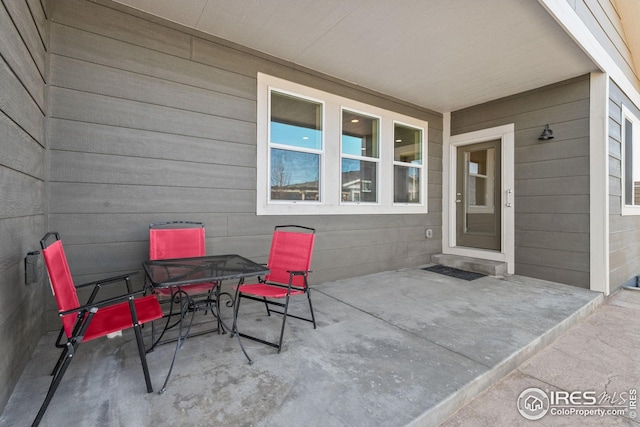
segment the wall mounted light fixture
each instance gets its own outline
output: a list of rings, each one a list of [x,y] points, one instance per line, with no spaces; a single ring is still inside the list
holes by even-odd
[[[553,133],[554,132],[550,129],[548,124],[546,124],[544,129],[541,135],[538,139],[541,140],[549,140],[554,138]]]

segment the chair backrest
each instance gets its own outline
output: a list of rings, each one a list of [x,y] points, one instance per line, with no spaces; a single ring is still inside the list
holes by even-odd
[[[268,267],[271,271],[265,278],[265,280],[288,285],[290,277],[289,271],[309,271],[311,265],[313,248],[315,239],[315,229],[299,226],[277,226],[274,231],[272,241],[268,262]],[[293,276],[292,285],[299,287],[305,287],[305,282],[303,276]],[[300,231],[285,231],[284,228],[295,228]]]
[[[175,222],[152,223],[149,227],[149,256],[150,260],[193,257],[202,256],[206,255],[205,232],[204,224],[199,222],[191,222],[173,221]]]
[[[41,241],[41,246],[43,250],[43,255],[49,276],[52,289],[58,308],[59,312],[61,312],[76,308],[80,306],[75,286],[72,278],[63,246],[58,233],[48,233]],[[72,337],[73,327],[77,317],[77,313],[73,313],[62,317],[63,324],[67,337]],[[51,234],[55,235],[56,239],[52,244],[46,247],[46,241]]]

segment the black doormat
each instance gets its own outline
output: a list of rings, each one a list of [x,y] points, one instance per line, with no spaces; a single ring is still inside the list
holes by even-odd
[[[460,279],[470,281],[487,276],[484,274],[471,272],[455,268],[443,266],[444,265],[434,265],[434,266],[423,268],[423,270],[429,271]]]

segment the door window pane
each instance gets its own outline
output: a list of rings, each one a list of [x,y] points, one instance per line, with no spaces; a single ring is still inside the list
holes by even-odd
[[[420,177],[421,169],[414,167],[396,166],[394,168],[394,203],[420,203]]]
[[[488,207],[493,208],[494,175],[493,166],[495,162],[495,148],[489,148],[485,150],[472,151],[468,153],[468,189],[467,202],[468,206]]]
[[[318,154],[301,152],[281,149],[271,149],[271,200],[299,200],[314,201],[319,200],[320,155]]]

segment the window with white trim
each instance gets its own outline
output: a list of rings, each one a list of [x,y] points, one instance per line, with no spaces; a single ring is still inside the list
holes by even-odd
[[[622,109],[622,164],[623,198],[623,206],[622,213],[626,215],[640,215],[640,121],[637,116],[630,111],[625,105]]]
[[[320,201],[321,168],[323,149],[323,103],[275,91],[271,91],[270,98],[269,153],[270,173],[270,201]]]
[[[343,97],[259,73],[257,101],[257,215],[358,214],[427,213],[427,200],[426,146],[428,125],[425,121],[362,103]]]
[[[394,123],[394,202],[409,203],[420,203],[420,190],[422,170],[422,150],[423,142],[422,129],[398,123]]]
[[[377,190],[379,154],[379,139],[380,119],[345,109],[342,109],[341,161],[341,200],[345,203],[353,202],[374,203],[378,202]]]

